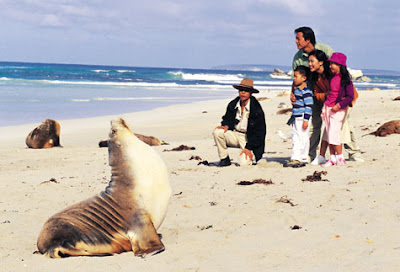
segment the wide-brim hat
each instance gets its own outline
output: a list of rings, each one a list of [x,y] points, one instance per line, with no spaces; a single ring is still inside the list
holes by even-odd
[[[252,80],[248,78],[243,78],[239,85],[231,85],[235,88],[242,91],[245,91],[253,93],[259,93],[259,91],[253,87],[253,80]]]
[[[346,61],[347,59],[346,55],[342,53],[336,52],[334,52],[328,60],[328,61],[337,63],[338,64],[342,65],[346,67],[347,67]]]

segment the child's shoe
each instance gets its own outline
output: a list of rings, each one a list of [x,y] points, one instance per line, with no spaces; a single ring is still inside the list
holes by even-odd
[[[330,159],[331,160],[329,160],[325,163],[321,166],[323,167],[328,167],[336,165],[336,161],[335,163],[334,161]]]
[[[341,166],[345,166],[346,164],[345,159],[343,158],[338,158],[336,165]]]

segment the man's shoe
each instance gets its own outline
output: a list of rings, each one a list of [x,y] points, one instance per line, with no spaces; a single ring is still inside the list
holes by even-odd
[[[298,168],[306,166],[307,163],[305,162],[301,162],[301,161],[297,163],[292,165],[293,168]]]
[[[223,167],[232,165],[231,164],[231,162],[229,156],[225,158],[220,160],[219,165],[218,163],[218,167]]]
[[[283,166],[284,167],[293,167],[293,166],[298,164],[301,162],[298,160],[291,160],[286,162],[285,162]]]
[[[362,157],[358,156],[353,156],[349,158],[349,161],[362,162],[364,162],[364,159]]]
[[[322,165],[326,163],[326,160],[324,156],[320,155],[319,155],[310,163],[313,165]]]

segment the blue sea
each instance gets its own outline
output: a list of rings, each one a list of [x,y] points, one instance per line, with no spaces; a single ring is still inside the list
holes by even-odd
[[[210,69],[164,68],[62,64],[29,63],[11,62],[0,62],[0,126],[7,126],[31,123],[39,123],[44,119],[49,118],[57,120],[112,115],[147,110],[174,104],[217,99],[233,98],[237,94],[231,84],[237,84],[245,77],[252,78],[261,96],[268,91],[278,91],[289,90],[291,85],[291,79],[277,79],[270,76],[274,68],[279,68],[287,72],[290,68],[285,66],[263,65],[230,65]],[[379,70],[363,70],[364,75],[371,78],[371,82],[355,82],[357,89],[361,91],[367,88],[377,87],[382,90],[400,89],[400,72]]]

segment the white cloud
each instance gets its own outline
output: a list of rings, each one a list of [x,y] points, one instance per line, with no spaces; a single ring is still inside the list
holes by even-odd
[[[94,18],[96,14],[95,13],[96,10],[95,9],[88,6],[85,6],[81,4],[74,5],[68,4],[62,4],[61,6],[60,4],[59,12],[66,15],[67,16],[88,17],[90,17]]]
[[[322,1],[320,0],[256,0],[256,2],[259,2],[263,4],[266,9],[275,7],[282,8],[287,10],[291,13],[295,15],[303,16],[307,16],[309,14],[314,14],[321,15],[324,11],[322,8]]]
[[[61,22],[61,21],[59,17],[53,14],[49,14],[44,16],[42,22],[41,20],[41,24],[42,26],[51,27],[61,27],[65,25]]]
[[[101,1],[88,1],[62,0],[58,1],[50,0],[29,0],[21,1],[3,0],[0,4],[0,16],[16,22],[24,23],[28,24],[32,27],[36,26],[52,26],[56,27],[60,26],[71,27],[79,25],[83,22],[95,24],[95,21],[101,19],[107,14],[107,10],[101,9]]]

